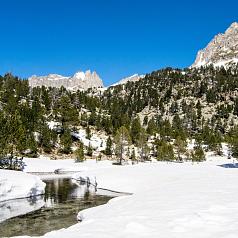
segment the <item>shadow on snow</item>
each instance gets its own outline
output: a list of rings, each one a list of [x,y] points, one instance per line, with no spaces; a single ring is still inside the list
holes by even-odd
[[[238,163],[229,163],[225,164],[217,165],[217,166],[225,168],[238,168]]]

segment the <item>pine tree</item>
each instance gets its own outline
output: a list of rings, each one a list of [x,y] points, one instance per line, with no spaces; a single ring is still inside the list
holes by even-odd
[[[231,148],[232,156],[236,158],[238,158],[238,126],[237,126],[231,130],[229,134],[228,142]]]
[[[16,133],[16,151],[18,151],[21,155],[23,151],[27,149],[27,137],[25,128],[21,125],[20,124]]]
[[[202,109],[201,104],[199,99],[196,105],[197,111],[197,118],[200,119],[201,119],[202,115]]]
[[[173,146],[169,143],[168,143],[165,141],[161,140],[161,142],[160,140],[157,146],[157,160],[162,161],[173,161],[175,157],[174,154]]]
[[[107,138],[106,145],[105,154],[109,156],[113,155],[112,154],[112,140],[110,136]]]
[[[143,120],[143,126],[147,126],[148,124],[148,116],[145,116]]]
[[[135,148],[133,148],[131,158],[133,164],[137,161],[135,152]]]
[[[37,157],[37,153],[38,149],[37,147],[37,143],[34,137],[34,135],[35,134],[31,133],[28,138],[27,141],[27,145],[31,152],[30,155],[32,157]]]
[[[62,147],[62,152],[66,154],[72,153],[71,152],[72,140],[71,133],[69,129],[65,129],[63,134],[62,135],[60,139],[61,144],[63,148]]]
[[[91,144],[89,142],[89,146],[87,148],[87,155],[91,157],[93,153],[93,150]]]
[[[86,131],[86,139],[90,140],[91,138],[91,131],[89,126],[87,126]]]
[[[177,159],[178,161],[182,161],[182,156],[180,156],[186,153],[186,147],[187,145],[185,140],[181,140],[183,139],[181,137],[177,137],[174,142],[174,145],[176,149],[177,155]]]
[[[132,122],[131,129],[131,133],[132,143],[136,143],[138,142],[142,127],[141,126],[140,120],[139,118],[135,118]]]
[[[141,131],[140,136],[139,134],[138,146],[140,153],[140,160],[143,161],[147,160],[148,159],[149,151],[149,146],[148,148],[147,141],[148,137],[144,128],[142,128]]]
[[[119,164],[122,164],[123,157],[124,157],[126,149],[126,147],[130,145],[131,141],[130,135],[126,127],[122,126],[117,130],[115,138],[116,148],[116,154],[119,158]]]
[[[202,147],[200,146],[195,146],[194,151],[191,156],[192,160],[192,161],[196,162],[200,162],[205,161],[206,157],[205,159],[205,154]]]
[[[51,140],[51,131],[48,127],[47,125],[43,125],[41,126],[40,137],[40,145],[44,151],[44,152],[48,153],[51,152],[52,147]]]
[[[153,118],[149,120],[147,128],[147,133],[150,135],[154,135],[157,131],[157,127],[155,121],[155,119]]]
[[[84,150],[83,145],[84,144],[80,143],[79,148],[74,152],[76,159],[75,157],[75,162],[83,162],[85,159],[84,154]]]

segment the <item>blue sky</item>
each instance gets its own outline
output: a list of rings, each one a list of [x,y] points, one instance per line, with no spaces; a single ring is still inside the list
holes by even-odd
[[[215,34],[222,32],[233,22],[238,20],[238,1],[233,0],[219,1],[196,1],[122,0],[34,0],[0,0],[1,11],[0,16],[0,74],[10,72],[21,77],[26,78],[33,74],[42,75],[50,73],[56,73],[64,75],[73,75],[76,71],[89,69],[98,71],[106,86],[122,78],[137,73],[145,73],[168,66],[177,67],[186,67],[192,64],[199,49],[205,47]]]

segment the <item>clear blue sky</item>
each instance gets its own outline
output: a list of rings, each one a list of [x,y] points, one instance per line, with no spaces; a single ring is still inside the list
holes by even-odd
[[[11,72],[21,77],[27,77],[33,74],[42,75],[50,73],[56,73],[66,75],[71,75],[80,70],[92,69],[97,71],[107,86],[121,78],[136,73],[146,73],[166,66],[179,67],[186,67],[192,64],[199,49],[204,47],[216,33],[223,32],[233,22],[238,20],[238,0],[214,1],[205,0],[189,1],[129,0],[18,0],[0,0],[0,28],[1,32],[0,39],[0,74]]]

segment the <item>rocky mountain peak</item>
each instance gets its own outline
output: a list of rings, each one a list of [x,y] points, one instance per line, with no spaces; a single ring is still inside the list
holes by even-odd
[[[85,78],[85,73],[81,71],[77,72],[76,72],[72,78],[80,79],[84,80]]]
[[[233,32],[237,33],[238,29],[238,22],[233,22],[235,23],[232,23],[230,27],[227,29],[225,33],[228,34],[233,33]]]
[[[92,74],[90,70],[88,70],[85,72],[80,71],[71,76],[72,77],[67,77],[56,74],[50,74],[46,76],[37,76],[35,75],[29,78],[29,83],[30,87],[39,87],[43,86],[48,87],[54,87],[59,88],[62,86],[69,90],[74,90],[72,91],[81,90],[86,90],[89,88],[98,88],[103,87],[103,83],[101,79],[95,71]]]
[[[234,21],[231,25],[225,32],[224,34],[219,34],[215,36],[212,40],[207,46],[207,47],[202,50],[199,51],[197,55],[196,59],[194,63],[191,67],[196,67],[205,66],[211,64],[213,64],[215,67],[224,66],[230,65],[234,63],[238,63],[238,23]]]

